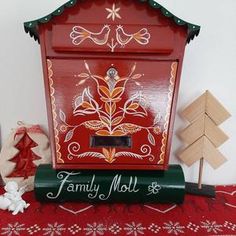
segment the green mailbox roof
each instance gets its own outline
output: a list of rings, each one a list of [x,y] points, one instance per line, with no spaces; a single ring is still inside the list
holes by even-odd
[[[75,6],[78,1],[79,0],[70,0],[60,7],[48,15],[36,20],[31,21],[27,22],[24,23],[25,32],[31,34],[29,35],[35,39],[35,40],[39,41],[38,30],[38,25],[41,24],[49,22],[54,16],[57,16],[62,14],[66,8],[69,8]],[[138,0],[141,2],[148,2],[148,3],[152,8],[157,9],[166,17],[172,19],[176,24],[180,26],[184,26],[188,28],[188,35],[187,42],[189,43],[193,38],[199,34],[200,30],[200,26],[185,21],[177,17],[166,9],[158,3],[153,0]]]

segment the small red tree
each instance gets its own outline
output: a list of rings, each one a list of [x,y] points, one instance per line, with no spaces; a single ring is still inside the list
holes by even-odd
[[[33,161],[41,159],[40,157],[35,154],[32,150],[32,148],[36,147],[38,145],[28,136],[29,135],[25,132],[23,136],[20,140],[15,147],[19,150],[19,154],[18,152],[10,161],[16,163],[16,165],[14,169],[7,177],[24,177],[24,179],[28,178],[30,176],[34,176],[36,171],[36,166]]]

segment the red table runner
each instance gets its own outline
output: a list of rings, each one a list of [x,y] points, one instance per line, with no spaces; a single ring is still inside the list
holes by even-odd
[[[234,186],[223,186],[217,187],[217,195],[215,199],[196,196],[186,195],[184,204],[180,205],[172,204],[148,204],[144,205],[106,204],[96,205],[81,203],[47,204],[41,204],[35,201],[33,193],[26,193],[23,198],[32,205],[22,214],[20,213],[14,217],[10,212],[4,211],[0,211],[0,234],[8,236],[21,235],[25,236],[30,235],[46,235],[50,236],[63,235],[89,235],[93,236],[108,235],[129,235],[134,236],[147,235],[185,235],[189,236],[194,235],[236,235],[236,185]]]

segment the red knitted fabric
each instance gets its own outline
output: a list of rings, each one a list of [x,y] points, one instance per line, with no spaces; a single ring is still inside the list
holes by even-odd
[[[153,204],[141,205],[109,204],[95,205],[80,203],[48,204],[41,204],[35,201],[33,193],[26,193],[23,198],[32,205],[22,214],[20,213],[14,217],[10,212],[4,211],[0,211],[0,234],[8,236],[19,235],[27,236],[28,235],[47,235],[51,236],[62,235],[89,235],[93,236],[108,235],[129,235],[133,236],[150,235],[202,235],[236,235],[236,186],[230,186],[224,187],[217,187],[217,195],[216,199],[212,199],[203,197],[186,195],[185,202],[183,205],[168,204],[168,205]]]

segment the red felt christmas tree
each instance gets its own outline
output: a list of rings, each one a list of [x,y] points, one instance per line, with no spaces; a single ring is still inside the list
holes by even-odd
[[[35,159],[36,160],[42,159],[40,157],[35,154],[31,149],[37,146],[39,146],[28,136],[29,135],[25,132],[23,136],[20,140],[15,147],[20,151],[9,161],[16,163],[16,165],[12,172],[6,177],[22,177],[26,179],[30,176],[34,176],[36,171],[37,166],[34,163]]]

